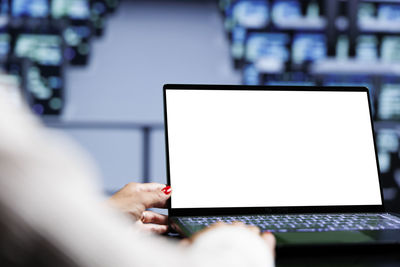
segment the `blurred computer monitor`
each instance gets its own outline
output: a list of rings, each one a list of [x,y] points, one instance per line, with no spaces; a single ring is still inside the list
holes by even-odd
[[[47,0],[12,0],[11,3],[11,15],[14,17],[20,17],[41,18],[46,18],[49,14],[49,1]]]
[[[247,40],[245,50],[246,48],[245,57],[246,61],[251,62],[256,62],[260,57],[267,58],[273,60],[277,60],[285,62],[289,60],[289,54],[288,45],[290,41],[290,35],[283,33],[250,33]]]
[[[62,51],[63,43],[61,36],[57,35],[49,34],[42,34],[22,33],[17,36],[14,50],[17,57],[24,57],[28,58],[37,63],[41,65],[54,66],[59,66],[63,64],[63,55]]]
[[[51,14],[52,18],[57,19],[66,18],[74,20],[82,20],[89,19],[90,13],[90,2],[87,0],[52,0],[51,7]]]
[[[266,27],[269,21],[269,6],[267,1],[263,0],[259,0],[249,1],[241,0],[233,4],[232,10],[233,22],[238,25],[245,28],[249,28],[258,29]]]
[[[33,62],[26,72],[26,90],[31,96],[31,103],[33,111],[40,115],[57,115],[61,114],[64,103],[64,77],[63,72],[64,68],[63,41],[61,35],[50,33],[46,34],[42,33],[38,34],[30,33],[20,33],[16,39],[14,53],[16,57],[29,59]]]
[[[391,120],[396,121],[400,120],[400,83],[389,83],[391,82],[382,84],[378,98],[378,119],[383,120]]]
[[[293,40],[292,47],[292,62],[295,64],[302,64],[305,62],[311,62],[325,58],[327,53],[327,47],[325,35],[321,33],[296,33]]]

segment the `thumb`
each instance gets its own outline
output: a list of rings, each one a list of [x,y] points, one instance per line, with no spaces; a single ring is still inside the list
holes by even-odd
[[[170,198],[172,190],[170,186],[166,186],[161,190],[157,189],[152,191],[142,192],[143,196],[143,204],[145,205],[146,209],[149,208],[165,208],[167,200]]]

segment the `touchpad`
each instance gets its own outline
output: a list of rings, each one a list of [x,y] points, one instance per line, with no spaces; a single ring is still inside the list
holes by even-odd
[[[373,242],[375,239],[361,232],[357,231],[329,231],[327,232],[300,232],[278,233],[274,233],[277,240],[277,243],[281,245],[288,244],[300,245],[301,244],[332,244],[355,243],[364,243]]]

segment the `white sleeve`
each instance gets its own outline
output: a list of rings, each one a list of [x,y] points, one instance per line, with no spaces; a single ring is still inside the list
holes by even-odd
[[[105,205],[98,182],[96,169],[88,156],[73,143],[61,135],[52,133],[45,129],[25,110],[11,107],[0,93],[0,203],[15,213],[30,229],[34,229],[71,259],[79,266],[107,267],[112,266],[153,266],[157,267],[172,266],[180,267],[193,266],[230,266],[273,266],[273,258],[270,251],[262,240],[254,234],[243,229],[223,228],[206,233],[188,248],[183,248],[171,240],[142,233],[133,227],[130,220]]]

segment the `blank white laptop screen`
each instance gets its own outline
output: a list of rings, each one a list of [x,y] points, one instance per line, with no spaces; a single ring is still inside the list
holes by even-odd
[[[249,90],[182,90],[166,89],[166,103],[169,151],[170,180],[173,191],[171,207],[176,208],[258,207],[373,205],[382,205],[367,93],[354,91],[271,91]]]

